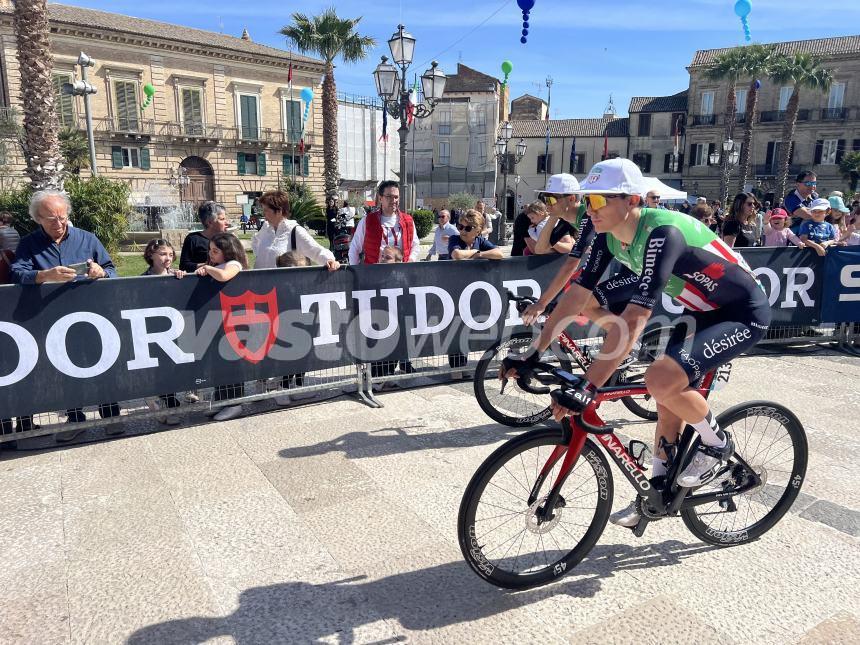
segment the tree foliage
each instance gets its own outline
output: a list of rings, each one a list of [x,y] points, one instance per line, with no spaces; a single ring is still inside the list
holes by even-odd
[[[844,156],[840,162],[839,167],[843,177],[848,183],[851,193],[856,192],[860,178],[860,152],[852,152]]]
[[[434,216],[432,211],[425,209],[416,209],[410,213],[413,218],[419,239],[423,238],[429,234],[432,231],[434,223]]]
[[[456,209],[463,210],[473,209],[478,200],[478,197],[468,192],[458,192],[450,195],[447,202],[447,209],[452,210]]]
[[[65,128],[59,132],[60,149],[64,160],[66,170],[74,175],[80,175],[80,171],[89,167],[89,151],[86,136],[79,130],[71,128]]]

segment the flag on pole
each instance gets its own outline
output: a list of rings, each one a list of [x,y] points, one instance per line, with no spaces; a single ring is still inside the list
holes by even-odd
[[[418,102],[418,93],[419,89],[417,75],[413,87],[410,89],[408,97],[407,118],[407,126],[411,126],[414,120],[415,107]]]
[[[299,144],[298,149],[299,155],[304,155],[305,145],[303,137],[299,140]]]
[[[569,171],[571,174],[576,172],[576,166],[577,168],[576,159],[576,138],[574,137],[572,141],[569,163]]]
[[[292,61],[290,60],[288,71],[288,86],[291,91],[292,87],[292,83],[293,71]]]
[[[382,134],[379,140],[384,142],[388,142],[388,136],[387,129],[388,123],[387,114],[387,110],[383,106],[382,125]]]

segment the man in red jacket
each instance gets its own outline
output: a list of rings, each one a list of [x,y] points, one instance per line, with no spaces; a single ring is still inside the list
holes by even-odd
[[[402,250],[404,263],[418,261],[420,253],[420,243],[414,222],[410,215],[399,210],[399,186],[397,182],[390,180],[380,182],[377,191],[377,201],[378,207],[370,211],[357,225],[349,248],[349,263],[353,265],[378,263],[382,249],[387,246],[394,246]]]

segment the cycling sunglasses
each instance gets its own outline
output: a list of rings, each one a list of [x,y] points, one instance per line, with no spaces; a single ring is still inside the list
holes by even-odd
[[[458,224],[457,226],[458,230],[468,233],[473,231],[476,227],[472,225],[462,225]]]
[[[608,199],[616,199],[625,197],[621,194],[588,194],[583,197],[588,208],[595,211],[606,206]]]

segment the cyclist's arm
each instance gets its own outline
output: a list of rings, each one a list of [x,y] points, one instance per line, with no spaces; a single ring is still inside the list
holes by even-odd
[[[595,236],[595,231],[589,215],[586,211],[581,221],[578,240],[570,253],[570,257],[581,258],[585,251],[592,242]]]
[[[588,381],[599,387],[603,386],[610,378],[624,358],[629,354],[651,316],[671,275],[676,262],[686,250],[687,244],[682,234],[677,228],[670,226],[659,226],[652,231],[645,245],[642,273],[637,284],[637,289],[620,317],[619,324],[611,325],[604,340],[601,352],[598,358],[589,368],[585,374]]]
[[[538,340],[538,349],[545,351],[567,326],[571,318],[578,315],[587,304],[593,290],[612,259],[612,255],[609,251],[604,235],[599,235],[596,240],[591,253],[581,274],[571,288],[562,298],[545,325]],[[556,281],[560,281],[561,272],[549,287],[552,288]],[[569,278],[569,274],[563,281],[564,283]]]
[[[581,260],[580,258],[568,257],[549,285],[542,293],[536,304],[527,308],[522,317],[524,322],[528,325],[532,324],[548,305],[561,291],[568,283],[572,276],[578,268]]]

